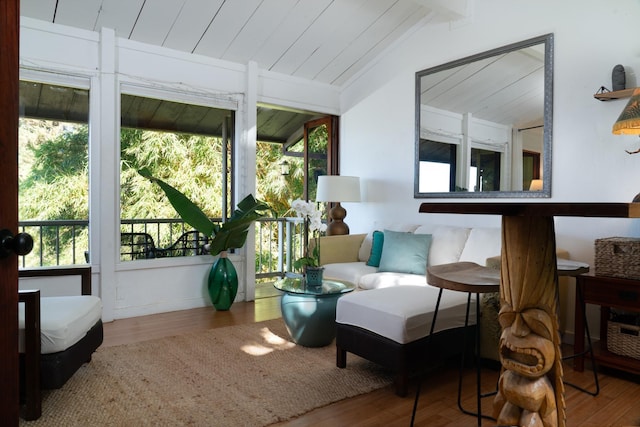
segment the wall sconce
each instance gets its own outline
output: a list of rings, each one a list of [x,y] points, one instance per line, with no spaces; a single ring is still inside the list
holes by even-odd
[[[640,88],[636,88],[626,106],[613,126],[612,133],[617,135],[626,134],[633,134],[640,135]],[[640,152],[640,150],[637,150],[633,152],[626,151],[630,154],[634,154]]]
[[[617,135],[626,134],[631,134],[640,135],[640,88],[636,88],[626,106],[613,126],[612,132]],[[632,202],[636,203],[640,202],[640,192],[633,198]],[[640,152],[640,149],[633,151],[624,150],[629,154],[635,154]]]
[[[288,176],[290,173],[290,163],[285,160],[283,160],[280,164],[281,175],[284,176]]]
[[[340,204],[340,202],[360,202],[360,186],[359,177],[330,175],[320,175],[317,180],[316,199],[317,202],[337,202],[335,206],[331,209],[329,213],[331,221],[328,225],[326,235],[344,235],[349,234],[349,227],[342,221],[346,216],[347,212]]]

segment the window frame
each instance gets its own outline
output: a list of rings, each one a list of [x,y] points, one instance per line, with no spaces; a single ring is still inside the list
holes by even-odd
[[[237,156],[238,148],[241,143],[241,136],[237,118],[241,111],[241,104],[240,99],[237,95],[227,94],[218,94],[206,92],[198,92],[172,87],[153,87],[121,79],[119,83],[115,101],[117,114],[116,127],[117,142],[116,159],[117,168],[115,172],[117,184],[117,204],[116,230],[120,230],[121,224],[121,208],[120,204],[121,178],[121,129],[122,117],[121,106],[122,96],[126,95],[150,98],[179,103],[195,105],[211,108],[224,109],[234,111],[234,117],[231,124],[233,134],[231,138],[230,157],[232,165],[232,171],[230,175],[229,190],[231,197],[227,202],[227,211],[223,213],[223,221],[227,214],[235,208],[236,196],[236,190],[238,186],[239,174]],[[188,265],[200,263],[201,256],[190,256],[186,257],[175,257],[155,259],[157,263],[176,265]],[[141,264],[137,261],[143,261],[142,266],[146,260],[124,261],[120,259],[120,234],[118,231],[115,259],[118,269],[126,270],[135,269]]]
[[[88,146],[88,190],[88,249],[90,253],[94,252],[93,247],[98,237],[98,232],[97,227],[92,227],[93,218],[93,213],[98,211],[98,202],[93,195],[100,193],[94,190],[93,183],[97,182],[98,178],[95,174],[99,172],[99,167],[95,167],[94,161],[95,153],[98,149],[93,142],[92,136],[96,133],[96,123],[95,118],[99,116],[99,98],[95,89],[97,86],[97,77],[92,74],[85,74],[44,69],[39,69],[20,67],[19,72],[19,81],[23,81],[55,85],[84,90],[88,91],[89,99],[87,118],[88,140],[87,142]],[[68,266],[79,265],[84,265],[85,263],[77,264],[63,264]],[[18,116],[22,116],[21,110]]]

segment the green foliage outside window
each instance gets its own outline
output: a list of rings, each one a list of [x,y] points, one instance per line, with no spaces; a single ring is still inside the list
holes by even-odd
[[[123,128],[121,132],[121,160],[120,185],[121,219],[138,219],[177,218],[176,213],[159,188],[140,176],[137,171],[145,167],[155,176],[162,178],[181,190],[213,218],[222,217],[222,139],[214,137],[173,132],[159,132],[139,129]],[[19,191],[19,217],[21,221],[70,220],[89,221],[89,182],[88,125],[36,119],[20,118],[19,165],[20,182]],[[281,144],[257,142],[256,197],[270,205],[279,217],[288,215],[291,201],[303,195],[304,165],[302,156],[283,156]],[[66,265],[85,262],[83,252],[88,250],[88,226],[78,228],[45,228],[42,233],[43,265]],[[274,269],[278,262],[270,241],[257,242],[257,256]],[[312,152],[326,153],[326,132],[312,132],[309,144]],[[310,168],[326,174],[326,160],[312,159]],[[40,252],[40,239],[36,239],[33,255],[27,266],[41,265],[35,254]],[[280,164],[285,158],[290,165],[290,173],[286,176],[281,175]],[[169,246],[171,238],[167,234],[156,246]],[[299,142],[289,149],[301,153],[303,143]],[[180,230],[174,230],[172,239],[178,236]],[[75,258],[72,245],[75,240]],[[34,234],[38,231],[26,229]],[[230,156],[226,161],[231,164]]]

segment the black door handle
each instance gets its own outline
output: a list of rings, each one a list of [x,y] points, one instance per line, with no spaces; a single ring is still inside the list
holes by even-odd
[[[33,248],[33,239],[31,235],[27,233],[18,233],[15,237],[10,230],[2,229],[0,232],[0,258],[7,258],[13,253],[20,255],[25,255],[31,252]]]

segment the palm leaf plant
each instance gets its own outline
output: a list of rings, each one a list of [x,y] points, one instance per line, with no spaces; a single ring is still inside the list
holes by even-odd
[[[209,275],[208,286],[209,294],[213,304],[218,310],[228,310],[233,302],[237,292],[237,274],[233,265],[227,258],[227,251],[236,248],[241,248],[245,244],[251,224],[256,220],[265,216],[271,210],[268,204],[255,198],[251,193],[240,201],[231,216],[221,225],[214,222],[191,200],[181,192],[161,179],[152,176],[148,169],[144,168],[139,170],[139,174],[160,186],[172,206],[184,221],[198,231],[211,238],[209,253],[214,256],[221,255],[212,267]]]

